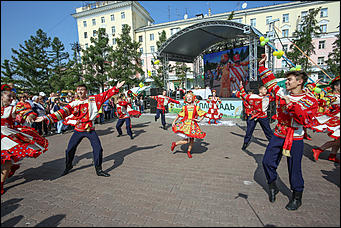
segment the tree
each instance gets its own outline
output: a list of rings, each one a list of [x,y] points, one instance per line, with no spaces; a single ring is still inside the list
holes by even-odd
[[[82,49],[83,54],[82,61],[85,71],[83,75],[84,76],[84,80],[88,87],[89,91],[98,93],[100,88],[104,91],[105,84],[108,80],[108,75],[112,67],[110,61],[109,56],[112,52],[112,47],[108,43],[109,40],[104,28],[99,28],[97,32],[97,38],[91,37],[90,40],[93,45],[91,45],[86,49]]]
[[[175,72],[176,77],[180,80],[180,87],[183,88],[185,87],[184,83],[186,80],[187,79],[186,74],[190,71],[190,67],[186,67],[188,66],[184,63],[182,62],[176,62],[175,66],[173,66],[171,67],[171,71]]]
[[[63,82],[66,90],[75,90],[78,84],[83,82],[83,80],[81,76],[82,74],[82,64],[79,60],[80,52],[80,47],[78,43],[73,43],[72,46],[73,54],[73,58],[67,63],[65,72],[62,75],[61,79]]]
[[[7,59],[6,58],[1,66],[2,70],[3,69],[1,72],[2,74],[1,79],[2,83],[16,83],[16,80],[12,77],[14,77],[16,73],[14,68],[13,63],[12,63]]]
[[[24,45],[20,44],[19,51],[12,48],[12,52],[17,56],[12,56],[13,63],[16,74],[22,79],[17,81],[17,86],[22,89],[36,94],[42,91],[51,91],[51,88],[48,83],[49,79],[49,68],[50,62],[48,54],[48,49],[50,46],[51,38],[47,36],[47,34],[40,29],[38,29],[35,36],[31,36],[29,40],[24,41]]]
[[[309,12],[306,16],[301,19],[301,23],[298,23],[298,27],[296,29],[293,34],[293,43],[299,47],[308,57],[312,54],[315,54],[315,48],[312,41],[312,37],[317,37],[321,34],[320,27],[317,25],[317,21],[316,17],[322,7],[315,9],[309,10]],[[312,65],[306,57],[291,43],[290,48],[291,50],[287,52],[287,57],[292,60],[295,65],[301,65],[303,70],[308,72],[311,68]]]
[[[328,60],[326,61],[329,73],[330,71],[332,75],[336,76],[340,75],[340,34],[337,34],[336,37],[337,39],[334,41],[333,46],[333,50],[328,56]]]
[[[138,42],[133,40],[130,35],[130,30],[131,30],[130,26],[125,24],[122,28],[122,32],[119,38],[116,39],[117,45],[110,57],[111,61],[113,62],[113,66],[111,71],[109,77],[113,79],[110,83],[111,85],[115,85],[115,80],[124,81],[128,88],[129,89],[131,85],[138,84],[141,80],[137,79],[137,74],[143,75],[145,73],[141,67],[141,54],[138,50],[141,44]]]
[[[49,83],[54,91],[65,89],[65,83],[63,79],[66,72],[66,65],[67,65],[64,61],[69,58],[69,53],[65,52],[65,48],[61,41],[56,37],[55,37],[51,43],[52,49],[50,56],[51,58],[51,65],[52,67],[51,72],[51,76],[49,80]]]
[[[160,59],[160,63],[157,65],[156,66],[152,60],[152,65],[155,72],[156,72],[155,75],[153,75],[151,76],[154,81],[155,85],[160,88],[164,88],[164,66],[163,61],[164,60]],[[160,35],[159,38],[160,39],[156,42],[157,48],[158,50],[167,39],[165,30],[163,30]]]

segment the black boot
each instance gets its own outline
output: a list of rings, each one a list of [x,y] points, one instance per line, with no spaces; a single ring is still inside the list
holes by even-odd
[[[248,143],[244,143],[242,147],[242,150],[244,150],[250,145],[251,141],[251,139]]]
[[[302,202],[301,199],[302,201],[302,196],[303,192],[301,192],[293,191],[292,198],[286,206],[286,209],[289,210],[296,210],[301,206]]]
[[[277,188],[276,183],[274,180],[273,182],[269,184],[269,201],[273,203],[273,201],[274,203],[276,199],[276,195],[279,191],[278,186]]]
[[[73,168],[72,164],[68,163],[67,165],[66,163],[66,167],[64,171],[61,176],[63,176],[67,175],[72,168]]]
[[[157,117],[155,116],[154,120],[155,118],[155,123],[157,121]]]
[[[101,166],[96,167],[98,166],[95,167],[96,171],[96,174],[99,176],[109,177],[111,175],[109,174],[108,173],[103,171]]]
[[[163,129],[166,130],[167,130],[166,126],[164,125],[163,124]]]

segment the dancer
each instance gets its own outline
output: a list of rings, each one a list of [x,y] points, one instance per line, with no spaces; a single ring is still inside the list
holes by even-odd
[[[249,114],[247,117],[247,127],[246,134],[244,138],[244,142],[242,148],[243,151],[248,147],[251,142],[251,138],[254,130],[258,122],[261,126],[266,138],[270,141],[273,135],[273,133],[270,127],[269,119],[267,115],[267,111],[269,106],[270,100],[270,96],[267,95],[267,89],[263,86],[259,86],[259,95],[255,94],[247,95],[242,84],[240,84],[240,91],[232,91],[236,96],[243,99],[247,103],[249,107],[247,113]]]
[[[324,97],[328,99],[326,103],[330,103],[329,109],[325,109],[324,113],[320,113],[315,117],[313,126],[311,128],[318,132],[322,132],[329,131],[328,135],[335,140],[327,142],[320,147],[312,149],[315,161],[317,161],[319,157],[320,153],[324,151],[329,148],[332,148],[332,152],[328,155],[328,160],[340,163],[340,160],[336,156],[337,151],[340,149],[340,76],[335,77],[330,83],[332,89],[332,93],[329,93]]]
[[[171,98],[167,96],[166,97],[166,92],[165,89],[162,93],[162,95],[154,96],[150,96],[150,98],[155,99],[157,102],[157,108],[155,117],[155,121],[157,121],[157,119],[159,119],[161,113],[161,119],[162,125],[164,130],[167,130],[166,126],[165,115],[165,106],[172,102],[173,103],[179,104],[180,102]]]
[[[15,123],[24,124],[25,122],[32,123],[37,114],[33,112],[29,103],[24,102],[20,102],[15,106],[10,105],[12,101],[11,87],[7,84],[1,85],[1,195],[4,194],[3,186],[7,177],[11,177],[20,166],[19,164],[13,164],[26,157],[31,157],[36,158],[47,150],[48,145],[48,141],[37,133],[33,128],[20,125],[15,125]]]
[[[189,143],[187,154],[189,158],[192,158],[191,151],[194,142],[194,138],[198,138],[202,139],[206,136],[206,132],[202,132],[197,122],[200,122],[205,116],[205,112],[201,110],[199,106],[195,105],[195,101],[196,97],[190,90],[184,97],[184,101],[188,105],[183,106],[181,111],[175,119],[172,124],[173,132],[184,138],[184,140],[172,142],[171,149],[172,152],[176,146],[185,144]],[[176,123],[181,116],[183,119],[178,123]],[[196,118],[200,116],[201,117],[199,120]]]
[[[131,104],[124,100],[124,94],[120,94],[118,98],[116,106],[117,106],[116,110],[116,114],[118,117],[119,118],[116,125],[116,128],[119,134],[116,136],[118,137],[122,136],[122,130],[121,128],[125,121],[127,132],[131,139],[133,139],[131,128],[131,121],[130,116],[127,110],[127,107],[132,105]]]
[[[222,113],[219,113],[218,103],[219,104],[221,104],[222,103],[220,98],[216,96],[216,90],[212,90],[212,96],[208,98],[206,102],[209,104],[209,109],[205,116],[206,118],[210,118],[209,119],[208,123],[211,124],[211,120],[214,120],[214,123],[217,124],[217,122],[216,121],[222,118]]]
[[[286,89],[279,87],[276,82],[274,74],[268,69],[263,66],[267,56],[264,53],[259,63],[259,73],[263,83],[269,91],[273,91],[278,100],[277,109],[277,123],[274,134],[267,147],[262,162],[267,181],[269,185],[269,201],[274,203],[276,195],[279,191],[276,185],[277,173],[277,168],[282,157],[282,153],[287,157],[287,161],[289,176],[290,187],[293,192],[292,197],[286,207],[287,210],[296,210],[302,205],[302,195],[304,187],[304,181],[302,175],[301,164],[303,153],[303,137],[304,133],[303,126],[309,126],[312,122],[312,117],[317,113],[318,104],[315,97],[303,91],[303,87],[309,76],[304,71],[290,71],[285,74],[286,78]]]
[[[129,105],[127,107],[127,112],[128,112],[130,117],[140,118],[139,117],[141,116],[141,112],[137,110],[133,109],[133,100],[132,98],[133,94],[131,90],[128,90],[127,95],[127,97],[122,97],[122,99],[125,99]]]
[[[94,162],[96,173],[99,176],[109,177],[110,175],[102,170],[102,157],[103,151],[101,143],[95,130],[95,126],[94,122],[98,113],[98,111],[104,102],[111,97],[119,92],[119,88],[121,88],[125,81],[121,82],[118,82],[116,86],[104,92],[97,95],[87,96],[87,86],[84,84],[78,85],[76,89],[79,99],[72,102],[56,112],[42,117],[38,117],[35,121],[40,122],[44,120],[48,123],[56,122],[69,116],[72,115],[65,124],[69,125],[70,124],[75,126],[73,135],[71,137],[66,150],[66,167],[62,175],[63,176],[69,173],[73,167],[72,162],[77,148],[82,139],[85,137],[89,139],[93,150]]]

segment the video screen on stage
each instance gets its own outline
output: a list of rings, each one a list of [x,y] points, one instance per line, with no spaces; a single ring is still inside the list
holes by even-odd
[[[209,87],[211,89],[215,89],[217,96],[224,98],[232,97],[232,92],[235,90],[239,91],[239,86],[241,82],[245,86],[247,85],[249,78],[249,46],[245,46],[218,52],[212,53],[204,55],[204,77],[205,87]]]

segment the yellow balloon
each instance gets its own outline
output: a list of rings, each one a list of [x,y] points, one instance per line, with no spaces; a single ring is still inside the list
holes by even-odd
[[[273,54],[273,56],[278,56],[279,53],[276,51],[274,51]]]
[[[154,63],[156,65],[160,63],[160,60],[155,60]]]
[[[141,84],[140,82],[139,87],[142,88],[143,86],[142,82]]]
[[[282,51],[279,52],[281,57],[282,56],[284,55],[284,51],[280,50]]]
[[[148,71],[148,76],[151,76],[151,71]]]
[[[262,36],[261,35],[260,40],[261,42],[265,40],[266,39]]]

